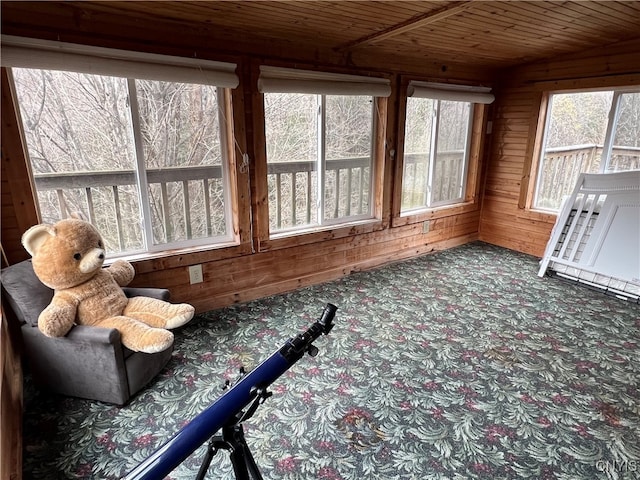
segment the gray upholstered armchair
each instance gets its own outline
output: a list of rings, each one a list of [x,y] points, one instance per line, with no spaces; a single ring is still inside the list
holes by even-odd
[[[20,329],[22,340],[22,352],[35,383],[39,386],[61,394],[123,405],[159,373],[171,358],[173,347],[154,354],[133,352],[122,345],[119,331],[113,329],[75,325],[65,337],[49,338],[42,334],[37,327],[38,316],[53,298],[53,291],[41,283],[33,271],[30,259],[3,269],[1,278],[3,309],[16,329]],[[168,300],[170,291],[162,289],[123,288],[127,296],[143,295]]]

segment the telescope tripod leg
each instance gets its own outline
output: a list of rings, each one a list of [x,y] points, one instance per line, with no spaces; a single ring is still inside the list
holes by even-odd
[[[254,458],[249,449],[244,437],[243,425],[239,424],[238,425],[223,427],[221,435],[214,436],[209,443],[205,457],[197,475],[196,480],[204,480],[213,457],[221,449],[228,450],[236,479],[237,480],[263,480]]]
[[[229,447],[225,441],[223,441],[221,436],[214,436],[209,442],[207,447],[207,451],[204,458],[197,475],[195,480],[204,480],[207,472],[209,468],[211,462],[213,458],[216,454],[219,449],[229,449]]]
[[[256,463],[247,445],[242,436],[242,441],[238,442],[230,452],[230,456],[236,478],[236,480],[263,480]]]

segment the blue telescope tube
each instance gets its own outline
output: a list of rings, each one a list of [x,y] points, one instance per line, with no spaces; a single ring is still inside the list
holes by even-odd
[[[173,437],[127,475],[123,480],[160,480],[164,478],[219,430],[255,399],[260,389],[265,389],[283,374],[307,352],[315,356],[317,350],[311,343],[322,334],[328,334],[333,327],[332,320],[337,309],[333,304],[327,304],[321,318],[305,332],[287,341],[284,345],[227,391],[214,403],[197,416]]]

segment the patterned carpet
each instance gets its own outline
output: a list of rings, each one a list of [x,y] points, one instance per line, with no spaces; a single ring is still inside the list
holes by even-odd
[[[314,343],[321,350],[317,358],[306,356],[271,386],[273,394],[245,425],[247,440],[265,479],[351,479],[629,479],[640,478],[640,306],[554,278],[538,279],[536,258],[479,242],[350,276],[341,280],[203,314],[176,333],[176,352],[166,370],[125,408],[76,399],[46,396],[26,382],[24,479],[88,478],[119,479],[219,397],[224,379],[234,379],[240,366],[251,368],[317,319],[328,301],[339,307],[333,332]],[[171,474],[170,479],[194,479],[204,453],[202,448]],[[207,478],[234,479],[227,454],[215,456]]]

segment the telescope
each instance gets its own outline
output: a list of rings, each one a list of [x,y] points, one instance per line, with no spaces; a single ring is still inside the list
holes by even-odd
[[[315,357],[319,350],[312,344],[319,336],[328,334],[333,327],[333,319],[338,307],[328,303],[319,319],[304,332],[292,338],[254,369],[248,373],[241,369],[241,378],[231,387],[227,381],[225,393],[216,401],[197,416],[150,456],[124,477],[125,480],[162,480],[198,448],[209,440],[207,452],[195,480],[203,480],[213,457],[220,449],[229,451],[235,475],[237,480],[262,480],[258,467],[245,441],[242,423],[253,415],[258,407],[271,395],[267,388],[307,353]]]

